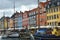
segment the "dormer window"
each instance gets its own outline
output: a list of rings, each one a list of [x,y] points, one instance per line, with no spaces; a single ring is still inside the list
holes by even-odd
[[[48,3],[51,4],[51,2]]]
[[[48,7],[49,9],[49,4]]]
[[[57,2],[57,5],[60,5],[60,2]]]

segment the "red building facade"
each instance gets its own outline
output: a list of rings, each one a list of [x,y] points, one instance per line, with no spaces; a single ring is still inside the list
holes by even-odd
[[[29,14],[29,27],[36,27],[37,25],[37,20],[36,16],[37,18],[37,13],[36,12],[37,8],[30,10],[28,16]]]
[[[46,6],[48,2],[40,2],[39,4],[39,8],[40,12],[39,10],[40,16],[39,15],[40,19],[40,24],[39,22],[40,26],[46,26],[47,22],[46,21]]]
[[[23,14],[22,18],[23,18],[22,22],[22,26],[25,27],[25,28],[29,26],[29,20],[28,15],[29,11],[25,11]]]

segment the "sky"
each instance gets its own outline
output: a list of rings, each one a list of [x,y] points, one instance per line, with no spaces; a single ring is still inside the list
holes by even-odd
[[[15,0],[15,11],[19,11],[18,12],[22,11],[22,12],[30,10],[37,7],[38,0]],[[14,12],[14,7],[13,9],[14,4],[14,0],[0,0],[0,19],[3,15],[4,12],[6,17],[7,16],[11,17]],[[40,0],[40,2],[45,2],[47,0]]]

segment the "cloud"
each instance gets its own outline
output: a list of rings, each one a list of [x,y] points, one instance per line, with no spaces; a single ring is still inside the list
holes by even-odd
[[[22,12],[30,10],[37,7],[37,4],[34,4],[30,5],[21,5],[20,7],[16,8],[15,9],[15,10],[19,12],[22,11]],[[6,9],[2,10],[4,9],[0,10],[0,19],[3,15],[4,12],[6,17],[7,16],[11,17],[14,12],[14,9],[11,8],[10,9]]]
[[[14,2],[13,4],[14,0],[0,0],[0,9],[7,9],[5,8],[9,9],[7,8],[13,8],[14,4]],[[33,4],[37,4],[37,0],[15,0],[15,7],[18,7],[22,5],[28,5]]]
[[[7,16],[11,17],[11,16],[13,13],[13,9],[3,9],[5,10],[0,10],[0,19],[3,15],[4,13],[6,17]]]
[[[20,9],[22,12],[30,10],[37,7],[37,5],[35,5],[31,4],[33,5],[29,5],[25,6],[27,5],[23,5],[19,8],[22,8]]]
[[[29,5],[34,4],[38,4],[38,0],[15,0],[15,7],[18,7],[22,5]],[[7,9],[5,8],[9,9],[7,8],[13,8],[14,4],[14,0],[0,0],[0,9]],[[45,0],[40,0],[40,2],[43,1],[47,1]]]
[[[32,10],[30,9],[36,8],[38,3],[37,2],[39,1],[35,0],[15,0],[15,5],[16,11],[23,11],[23,12],[27,10]],[[10,16],[14,13],[13,9],[14,3],[13,4],[14,0],[0,0],[0,19],[3,15],[4,12],[5,14],[5,16]],[[45,0],[39,0],[42,1],[47,1]]]

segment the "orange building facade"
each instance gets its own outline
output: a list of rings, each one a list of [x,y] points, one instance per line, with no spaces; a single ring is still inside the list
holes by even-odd
[[[40,23],[39,23],[40,24],[39,26],[46,26],[47,23],[46,21],[46,6],[48,4],[49,1],[47,0],[47,2],[41,2],[39,3],[38,8],[40,9],[38,11],[39,12],[39,17],[36,18],[41,18],[39,19],[40,21],[39,21]],[[40,10],[40,11],[39,11]]]
[[[10,18],[9,23],[9,28],[14,28],[13,20],[14,19]]]

